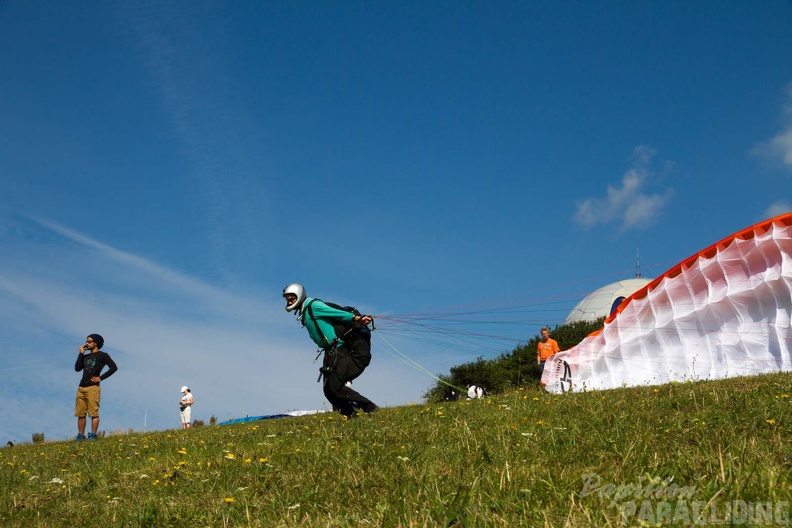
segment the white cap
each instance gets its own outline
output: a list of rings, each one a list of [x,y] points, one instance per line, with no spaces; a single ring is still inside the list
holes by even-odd
[[[188,391],[189,390],[187,386],[182,386],[180,390],[180,392]]]

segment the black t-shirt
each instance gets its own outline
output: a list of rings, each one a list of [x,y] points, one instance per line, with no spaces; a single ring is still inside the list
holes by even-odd
[[[78,356],[75,366],[75,371],[83,370],[83,375],[79,387],[85,387],[99,385],[99,382],[92,382],[91,378],[98,375],[103,380],[107,378],[117,371],[117,366],[108,354],[101,351],[93,353],[83,354]],[[108,369],[104,374],[100,374],[102,370],[106,365]]]

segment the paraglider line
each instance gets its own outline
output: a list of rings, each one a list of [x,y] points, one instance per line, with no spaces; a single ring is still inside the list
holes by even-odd
[[[393,353],[385,347],[380,347],[393,356],[403,362],[424,373],[439,383],[463,392],[467,390],[456,386],[442,379],[438,376],[432,373],[421,365],[400,351],[386,339],[382,336],[380,332],[376,332],[381,340],[389,346],[395,353]]]

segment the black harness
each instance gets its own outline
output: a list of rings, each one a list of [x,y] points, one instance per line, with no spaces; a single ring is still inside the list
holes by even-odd
[[[339,340],[343,340],[347,337],[353,337],[353,333],[357,330],[357,333],[361,334],[360,339],[365,339],[362,335],[364,330],[353,325],[348,328],[338,328],[334,325],[334,329],[337,335],[332,340],[328,339],[322,330],[313,314],[311,305],[316,301],[321,299],[312,299],[304,308],[304,312],[310,319],[323,341],[326,345],[320,349],[314,362],[324,353],[323,362],[317,382],[321,380],[322,376],[328,374],[334,370],[338,359],[337,349]],[[340,310],[357,314],[357,310],[350,307],[342,307],[329,302],[324,304]],[[365,330],[370,340],[370,330],[365,326]],[[338,337],[339,330],[343,333]],[[354,342],[349,344],[354,347]]]

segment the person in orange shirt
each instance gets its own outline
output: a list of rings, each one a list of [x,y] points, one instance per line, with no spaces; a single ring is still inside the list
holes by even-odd
[[[540,371],[540,377],[543,373],[545,363],[547,358],[560,351],[559,347],[556,341],[550,337],[550,331],[549,327],[543,327],[541,330],[541,340],[538,344],[537,349],[537,361]]]

